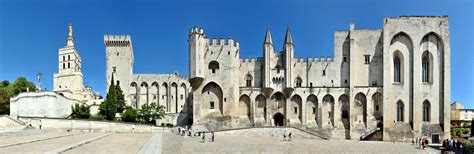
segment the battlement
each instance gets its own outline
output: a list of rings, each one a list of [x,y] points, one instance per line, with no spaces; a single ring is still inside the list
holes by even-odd
[[[104,35],[104,42],[106,46],[124,46],[126,47],[131,46],[131,39],[130,35]]]
[[[241,47],[240,46],[238,41],[234,41],[233,38],[227,37],[229,38],[222,38],[216,39],[218,38],[214,37],[211,39],[207,37],[204,39],[206,40],[206,44],[210,46],[232,46],[237,48]]]
[[[241,57],[241,62],[244,63],[255,63],[259,60],[258,59],[257,57],[243,57],[242,59]]]
[[[324,62],[333,62],[334,60],[334,58],[330,56],[325,56],[327,57],[322,56],[320,57],[309,57],[307,58],[307,62],[311,63]]]

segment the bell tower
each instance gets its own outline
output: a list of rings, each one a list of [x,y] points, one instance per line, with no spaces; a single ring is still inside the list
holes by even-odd
[[[72,34],[72,24],[70,23],[68,27],[68,34],[66,38],[67,43],[65,47],[59,49],[58,56],[58,73],[54,73],[54,84],[53,91],[60,93],[69,98],[79,99],[80,91],[84,90],[83,80],[83,76],[81,66],[81,58],[77,50],[74,45],[74,38]]]

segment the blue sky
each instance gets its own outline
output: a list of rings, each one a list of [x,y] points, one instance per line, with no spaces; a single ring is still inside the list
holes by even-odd
[[[188,74],[187,34],[189,29],[195,25],[204,27],[207,35],[211,37],[231,37],[239,41],[241,46],[241,57],[262,56],[262,42],[264,37],[266,26],[270,26],[276,50],[282,48],[286,27],[291,26],[293,39],[295,43],[295,57],[320,56],[333,56],[333,30],[349,30],[349,22],[355,22],[356,28],[364,28],[381,29],[383,17],[395,17],[403,15],[449,15],[451,42],[451,100],[464,102],[466,107],[474,108],[474,64],[472,59],[474,55],[474,4],[472,0],[459,0],[441,1],[437,0],[357,1],[324,0],[315,2],[311,1],[246,1],[176,1],[76,1],[66,0],[44,1],[19,1],[1,0],[0,5],[0,80],[13,80],[21,75],[36,82],[36,75],[39,71],[43,73],[43,88],[52,89],[53,75],[57,70],[57,60],[58,49],[65,46],[68,23],[73,22],[75,45],[81,55],[84,78],[84,83],[91,86],[103,95],[105,94],[105,49],[103,41],[103,34],[130,34],[132,38],[135,58],[134,73],[172,73],[177,70],[181,74]]]

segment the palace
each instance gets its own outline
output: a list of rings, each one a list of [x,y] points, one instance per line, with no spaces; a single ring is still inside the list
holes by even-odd
[[[409,138],[426,136],[434,140],[449,137],[450,117],[450,42],[448,20],[448,16],[403,16],[392,18],[383,18],[383,29],[358,29],[351,22],[349,30],[334,31],[334,56],[301,58],[296,57],[290,28],[287,29],[282,50],[275,49],[270,30],[268,27],[262,45],[262,57],[252,58],[240,58],[240,44],[231,38],[209,38],[202,28],[193,27],[188,34],[189,54],[189,77],[182,77],[177,74],[133,74],[133,50],[130,36],[106,35],[104,41],[106,48],[106,70],[107,88],[114,74],[115,81],[124,91],[128,104],[137,107],[145,103],[157,103],[165,106],[168,114],[176,114],[178,124],[190,124],[207,128],[211,130],[263,126],[284,126],[295,127],[320,134],[329,138],[348,139],[363,139],[379,132],[384,140],[404,140]]]

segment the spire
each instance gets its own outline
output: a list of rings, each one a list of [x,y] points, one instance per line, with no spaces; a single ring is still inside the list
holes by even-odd
[[[74,39],[72,35],[72,23],[70,23],[68,27],[69,29],[69,31],[67,37],[67,45],[65,46],[74,46]]]
[[[285,45],[288,44],[293,44],[292,38],[291,35],[290,27],[288,26],[285,38]]]
[[[264,44],[269,44],[273,45],[272,39],[270,31],[270,27],[268,26],[267,25],[266,33],[265,37]]]

